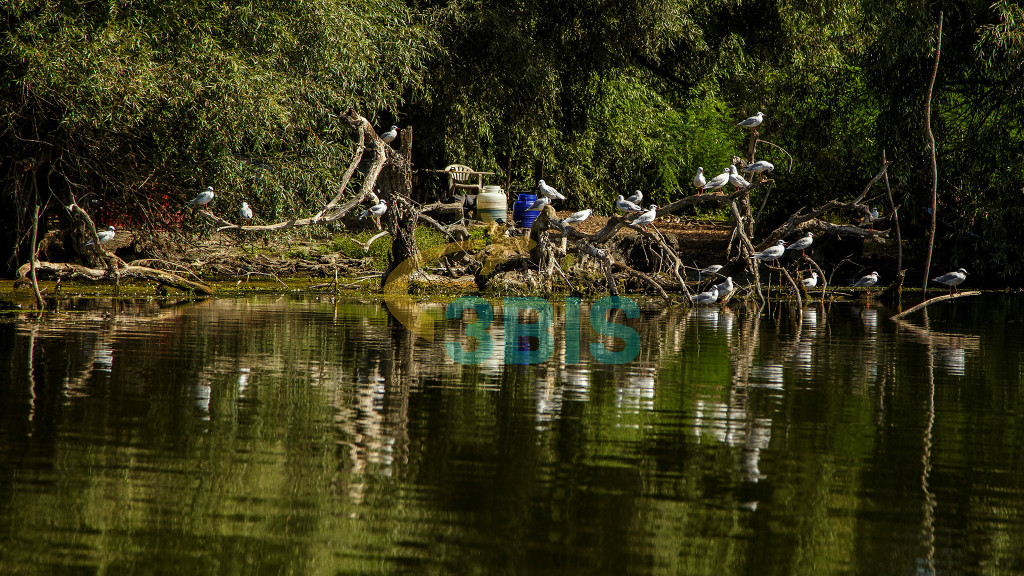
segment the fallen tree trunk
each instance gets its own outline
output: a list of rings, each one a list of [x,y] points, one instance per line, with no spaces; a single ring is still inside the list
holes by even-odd
[[[154,281],[162,285],[168,285],[183,291],[191,291],[204,295],[215,295],[215,289],[205,284],[188,280],[172,273],[141,266],[126,265],[109,272],[105,269],[97,269],[75,264],[44,262],[35,262],[35,272],[48,274],[55,278],[74,280],[75,279],[86,279],[94,281],[106,279],[137,278]],[[17,275],[23,279],[30,273],[31,264],[25,264],[19,268]]]

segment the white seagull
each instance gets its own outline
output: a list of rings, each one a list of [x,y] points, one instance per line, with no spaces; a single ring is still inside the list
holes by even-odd
[[[802,284],[806,289],[810,289],[816,287],[818,280],[818,276],[817,272],[812,272],[811,277],[806,278],[802,279]]]
[[[774,170],[774,166],[771,162],[760,160],[762,161],[757,161],[749,165],[742,169],[742,172],[751,173],[755,173],[770,172]]]
[[[723,268],[724,266],[715,264],[707,267],[699,271],[698,280],[704,276],[710,276],[715,274]]]
[[[551,185],[547,185],[543,179],[539,180],[537,185],[542,195],[551,199],[552,200],[564,200],[567,198]]]
[[[398,135],[398,131],[397,126],[393,125],[390,130],[382,134],[381,138],[384,142],[389,144],[395,140]]]
[[[726,167],[720,174],[709,181],[703,186],[703,190],[719,189],[729,183],[731,175],[730,167]]]
[[[641,190],[636,190],[631,196],[626,199],[633,203],[639,205],[642,201],[644,196]]]
[[[535,201],[526,211],[540,211],[546,206],[550,204],[551,198],[544,196],[539,196]]]
[[[208,186],[205,190],[201,192],[192,200],[187,203],[190,205],[204,206],[210,203],[214,198],[215,195],[213,186]]]
[[[574,213],[562,220],[562,224],[577,224],[581,223],[591,216],[593,210],[589,209],[585,209]]]
[[[759,111],[756,115],[749,117],[736,125],[743,127],[747,127],[752,128],[759,126],[763,122],[764,114]]]
[[[813,233],[809,232],[808,231],[807,235],[794,242],[788,246],[787,250],[800,250],[802,255],[804,255],[804,251],[813,243],[814,238]]]
[[[730,276],[724,281],[715,286],[717,290],[719,297],[724,297],[731,293],[735,288],[732,277]]]
[[[950,295],[957,291],[957,286],[966,280],[967,272],[964,268],[960,268],[956,271],[947,273],[931,280],[934,282],[943,284],[950,288]]]
[[[115,235],[115,226],[109,226],[106,230],[100,231],[97,234],[99,240],[99,244],[105,244],[109,242],[114,239]],[[89,240],[85,245],[94,245],[94,240]]]
[[[714,286],[708,291],[700,293],[692,297],[694,302],[700,304],[707,304],[716,302],[719,296],[718,285]]]
[[[756,252],[749,257],[760,261],[769,263],[776,260],[785,253],[786,241],[779,239],[776,244],[760,252]]]
[[[655,220],[658,207],[653,204],[649,206],[648,210],[644,212],[629,225],[633,227],[644,226],[651,223]]]
[[[241,207],[239,211],[239,217],[242,219],[251,220],[253,217],[253,212],[251,208],[246,201],[243,201]]]
[[[865,287],[869,288],[877,284],[879,280],[879,274],[874,271],[873,272],[858,279],[853,285],[853,287]]]
[[[631,201],[625,199],[623,195],[619,195],[616,204],[616,208],[623,211],[628,212],[639,212],[643,209]]]
[[[737,169],[735,165],[729,166],[730,175],[729,180],[732,185],[738,188],[745,188],[750,186],[750,183],[739,174]]]
[[[370,217],[376,220],[386,212],[387,208],[387,202],[382,200],[378,203],[363,211],[360,215],[360,219],[364,219]]]
[[[698,167],[698,171],[693,180],[694,187],[699,188],[703,188],[706,183],[706,179],[704,175],[704,170],[702,167]]]

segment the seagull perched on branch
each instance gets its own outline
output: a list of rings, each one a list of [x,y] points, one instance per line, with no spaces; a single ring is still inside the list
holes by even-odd
[[[205,190],[201,192],[193,199],[188,202],[189,205],[193,205],[204,206],[210,203],[214,198],[215,195],[213,186],[208,186]]]
[[[853,287],[864,287],[869,288],[877,284],[879,280],[879,274],[874,271],[873,272],[860,278],[853,285]]]
[[[381,133],[381,138],[384,142],[389,144],[395,140],[398,135],[398,131],[397,126],[393,125],[390,130],[382,134]]]
[[[749,117],[736,125],[743,127],[754,128],[758,126],[763,122],[764,114],[759,111],[756,115]]]
[[[723,298],[731,293],[735,288],[732,277],[731,276],[726,278],[726,280],[718,284],[714,287],[717,289],[719,297]]]
[[[750,255],[750,258],[761,260],[759,261],[770,263],[776,260],[783,255],[787,243],[783,240],[779,239],[776,244],[760,252],[756,252]]]
[[[706,183],[706,179],[704,175],[704,170],[702,167],[698,167],[698,171],[693,180],[693,184],[695,188],[703,188]]]
[[[730,167],[726,167],[720,174],[709,181],[703,186],[703,190],[719,189],[729,183],[731,175]]]
[[[810,289],[816,287],[818,282],[818,277],[819,277],[817,272],[812,272],[811,277],[806,278],[802,279],[802,284],[805,289]]]
[[[730,183],[737,188],[745,188],[750,186],[750,183],[739,174],[735,164],[728,167],[730,172],[729,181]]]
[[[539,180],[537,185],[541,194],[546,197],[552,200],[566,200],[566,197],[553,187],[549,185],[547,185],[543,179]]]
[[[931,280],[934,282],[943,284],[950,288],[950,294],[952,295],[957,290],[957,286],[966,280],[967,272],[964,268],[960,268],[956,271],[947,273]]]
[[[639,205],[642,201],[644,196],[642,191],[636,190],[631,196],[626,199],[635,204]]]
[[[105,244],[109,242],[114,239],[115,235],[115,226],[109,226],[106,230],[100,231],[97,234],[99,240],[99,244]],[[94,240],[89,240],[85,245],[94,245]]]
[[[808,231],[807,235],[794,242],[788,246],[787,250],[800,250],[802,255],[806,255],[804,251],[813,243],[814,238],[813,233],[809,232]]]
[[[724,266],[715,264],[707,267],[699,271],[698,276],[698,282],[701,277],[707,276],[711,276],[717,274]]]
[[[705,292],[700,293],[692,297],[693,301],[698,304],[708,304],[716,302],[719,296],[718,285],[712,286],[710,290]]]
[[[239,211],[239,216],[241,219],[250,220],[253,218],[253,212],[251,208],[246,201],[243,201],[241,207]]]
[[[546,206],[550,204],[551,200],[548,196],[539,196],[535,201],[526,211],[540,211]]]
[[[593,210],[589,209],[585,209],[574,213],[562,220],[562,224],[577,224],[581,223],[591,216]]]
[[[616,204],[616,208],[623,211],[628,212],[641,212],[642,208],[630,201],[625,199],[623,195],[619,195]]]
[[[363,211],[360,215],[359,219],[363,219],[370,217],[376,220],[386,212],[387,208],[387,202],[382,200],[378,203]]]
[[[629,226],[636,227],[641,227],[651,223],[655,220],[658,206],[652,204],[650,207],[633,221]]]
[[[742,172],[751,173],[757,173],[770,172],[774,170],[774,165],[770,162],[762,160],[754,162],[742,169]]]

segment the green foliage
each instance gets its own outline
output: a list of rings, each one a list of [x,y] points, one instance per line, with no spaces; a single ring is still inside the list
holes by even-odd
[[[686,193],[698,165],[713,174],[747,151],[747,133],[734,123],[760,109],[768,117],[759,134],[794,157],[762,142],[756,156],[775,162],[777,183],[761,225],[767,226],[802,206],[855,196],[878,168],[882,149],[893,163],[889,173],[903,216],[915,222],[930,201],[930,164],[924,132],[924,100],[933,65],[938,14],[944,13],[942,56],[933,102],[932,124],[938,143],[940,213],[952,231],[939,252],[951,261],[1007,277],[1024,268],[1013,247],[1024,243],[1020,227],[997,225],[1017,208],[1024,181],[1024,9],[1009,0],[965,0],[958,2],[888,1],[726,0],[712,3],[693,0],[483,0],[455,3],[439,0],[329,0],[313,3],[271,1],[243,4],[198,0],[68,3],[15,0],[0,8],[0,145],[15,152],[0,159],[0,233],[7,244],[24,246],[25,216],[51,192],[63,204],[72,192],[108,213],[151,214],[153,201],[175,205],[210,183],[217,187],[216,211],[234,211],[244,198],[265,222],[294,216],[332,197],[353,149],[352,137],[338,117],[350,106],[381,125],[415,125],[417,167],[434,169],[456,162],[496,173],[492,183],[509,183],[510,192],[527,189],[542,177],[569,194],[571,207],[610,212],[613,198],[640,188],[652,202],[664,204]],[[41,194],[36,199],[25,166],[40,165]],[[994,251],[1000,266],[978,261]]]
[[[187,200],[210,183],[218,189],[217,205],[234,210],[245,198],[265,220],[294,214],[333,195],[353,148],[352,136],[339,117],[349,106],[368,114],[395,113],[405,94],[423,90],[425,62],[438,50],[437,33],[426,20],[398,0],[330,0],[313,3],[272,1],[239,5],[202,0],[64,3],[22,0],[0,9],[6,28],[0,40],[0,55],[5,63],[0,79],[0,140],[17,154],[3,159],[4,189],[9,192],[27,187],[12,171],[13,164],[31,158],[43,163],[42,176],[59,204],[66,204],[72,191],[80,199],[93,197],[115,213],[147,214],[151,199],[169,195],[171,205]]]

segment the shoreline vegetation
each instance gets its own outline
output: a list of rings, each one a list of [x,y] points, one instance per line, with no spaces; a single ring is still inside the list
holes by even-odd
[[[45,308],[46,279],[154,283],[160,289],[209,296],[219,293],[210,281],[316,277],[315,286],[370,283],[387,295],[419,292],[614,295],[639,292],[685,306],[741,299],[825,300],[837,285],[863,287],[869,296],[899,303],[905,281],[921,283],[923,301],[949,266],[969,288],[1007,285],[1020,277],[1024,173],[1022,100],[1015,97],[1024,33],[1014,5],[967,2],[961,11],[901,2],[880,6],[841,1],[828,14],[787,6],[637,4],[613,0],[610,11],[484,2],[471,8],[384,0],[390,18],[346,0],[268,11],[258,6],[217,12],[187,0],[169,7],[10,6],[0,50],[9,62],[0,85],[0,141],[16,153],[0,161],[0,244],[8,248],[7,273],[32,287],[37,308]],[[551,195],[528,228],[511,226],[475,209],[485,178],[514,200],[518,192]],[[480,177],[479,187],[453,181],[460,169]],[[565,219],[575,212],[595,215],[584,222]],[[975,95],[979,77],[989,90]],[[621,202],[634,189],[635,204]]]
[[[765,188],[765,199],[775,182],[769,170],[752,182],[737,176],[736,166],[754,166],[761,114],[744,122],[752,122],[748,159],[732,158],[732,177],[728,169],[710,182],[698,174],[693,192],[661,208],[653,205],[640,217],[640,211],[593,220],[587,230],[569,225],[550,204],[542,206],[529,229],[493,220],[485,212],[483,222],[460,218],[447,226],[427,214],[443,204],[424,206],[413,200],[412,127],[392,131],[387,140],[401,139],[398,151],[378,136],[368,120],[350,109],[345,115],[357,138],[357,146],[337,193],[315,214],[267,225],[236,225],[205,207],[215,197],[211,187],[202,196],[204,206],[188,207],[192,215],[212,225],[211,238],[235,234],[234,254],[219,253],[213,258],[235,278],[270,277],[287,289],[280,277],[290,267],[293,274],[300,266],[312,278],[333,275],[335,280],[308,285],[309,289],[353,287],[376,281],[384,295],[419,293],[464,294],[478,293],[599,295],[641,291],[684,306],[727,302],[733,298],[751,298],[763,304],[770,297],[792,297],[799,307],[806,300],[852,296],[848,293],[825,290],[834,281],[808,253],[815,234],[886,242],[890,232],[874,229],[880,222],[899,230],[896,208],[890,221],[862,202],[886,173],[887,161],[853,200],[834,199],[807,212],[803,207],[770,232],[758,236],[751,194]],[[219,291],[199,274],[200,267],[209,269],[211,262],[188,264],[193,255],[185,250],[176,261],[149,257],[126,261],[110,250],[116,237],[113,226],[102,238],[93,219],[74,199],[65,209],[84,224],[96,266],[38,260],[37,256],[18,270],[18,284],[32,284],[38,310],[46,307],[38,281],[39,274],[58,280],[52,290],[60,290],[62,280],[109,280],[119,294],[122,281],[151,282],[164,294],[170,288],[199,296],[214,296]],[[391,236],[390,248],[377,259],[316,247],[323,255],[314,262],[300,258],[293,252],[277,263],[250,248],[251,258],[245,258],[246,238],[335,223],[364,204],[390,207],[370,218],[380,231],[364,241],[348,239],[368,255],[376,240]],[[685,225],[669,232],[679,210],[706,205],[728,212],[733,220],[721,223],[728,235],[721,264],[705,270],[708,258],[722,257],[721,246],[709,251],[689,269],[679,252],[693,241]],[[904,270],[893,281],[879,285],[880,296],[900,306]],[[370,149],[372,159],[358,191],[346,201],[346,188]],[[880,282],[877,272],[859,279],[854,286],[870,288]],[[807,233],[788,247],[784,237]],[[34,221],[32,255],[39,252]],[[689,271],[698,273],[696,282],[687,278]],[[358,219],[367,220],[368,210]]]

